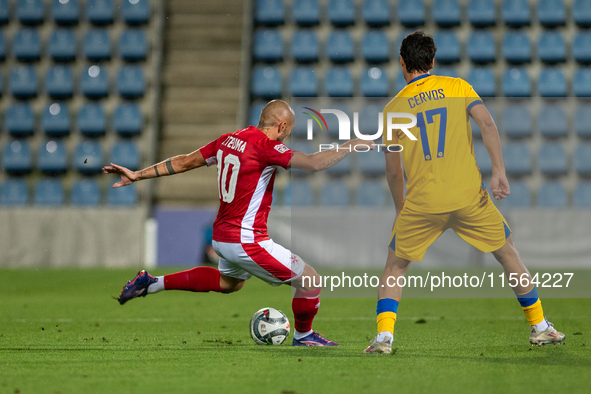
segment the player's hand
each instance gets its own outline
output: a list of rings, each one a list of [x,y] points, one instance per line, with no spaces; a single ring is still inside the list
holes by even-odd
[[[506,198],[510,193],[510,188],[509,183],[505,175],[493,175],[490,183],[490,187],[493,194],[493,196],[496,200],[500,200]]]
[[[113,184],[112,188],[116,188],[129,185],[136,181],[137,179],[136,173],[124,167],[111,163],[110,165],[102,168],[103,173],[108,174],[116,174],[121,176],[121,181]]]

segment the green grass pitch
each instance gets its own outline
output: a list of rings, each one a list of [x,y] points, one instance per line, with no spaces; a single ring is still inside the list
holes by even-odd
[[[304,348],[288,346],[256,346],[249,336],[248,323],[252,313],[269,305],[283,310],[293,322],[289,287],[274,288],[252,278],[240,292],[228,295],[181,292],[166,292],[132,301],[122,307],[112,298],[136,272],[129,270],[0,270],[0,393],[241,393],[359,393],[363,392],[396,393],[420,392],[455,393],[589,393],[591,381],[591,299],[542,299],[547,316],[567,335],[565,345],[532,348],[528,342],[528,325],[515,299],[404,299],[400,305],[395,337],[396,355],[364,355],[360,353],[375,333],[375,299],[323,299],[314,329],[341,344],[339,348]]]

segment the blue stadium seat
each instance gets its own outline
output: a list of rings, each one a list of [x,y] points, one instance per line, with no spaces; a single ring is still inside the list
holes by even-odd
[[[479,126],[478,125],[470,115],[470,121],[472,132],[473,137],[476,138],[480,139],[482,138],[482,134]],[[487,110],[488,110],[493,120],[496,118],[495,112],[495,107],[491,106],[488,106],[489,105],[485,103],[485,105],[487,105]]]
[[[481,173],[486,176],[492,174],[492,165],[489,154],[484,145],[484,143],[478,141],[474,143],[474,152],[477,165],[479,168]]]
[[[66,103],[52,103],[45,108],[42,113],[41,125],[46,135],[59,137],[68,135],[70,132],[70,126],[71,122],[69,109]]]
[[[542,26],[553,27],[565,25],[566,21],[566,9],[563,0],[539,0],[538,4],[537,13],[538,19]]]
[[[315,151],[314,147],[311,142],[307,141],[293,141],[290,145],[290,149],[308,154],[314,153]]]
[[[99,184],[96,179],[92,178],[82,178],[74,183],[72,187],[71,194],[71,204],[78,207],[93,207],[99,205],[101,198],[101,192]]]
[[[467,53],[470,60],[476,63],[493,63],[496,59],[496,49],[495,40],[492,32],[484,31],[474,31],[470,36],[467,43]]]
[[[96,65],[92,65],[82,70],[80,81],[81,92],[88,98],[99,98],[108,96],[109,87],[108,72],[107,68]]]
[[[77,51],[76,38],[73,30],[68,28],[57,28],[51,33],[48,43],[48,52],[52,59],[56,61],[70,61],[75,60]]]
[[[26,140],[10,140],[5,145],[2,154],[2,166],[7,173],[22,174],[31,172],[32,168],[32,155],[30,147]]]
[[[37,29],[26,27],[18,30],[14,36],[12,46],[14,55],[18,60],[25,61],[34,61],[40,59],[41,47],[41,40]]]
[[[18,0],[16,6],[16,11],[17,17],[20,22],[24,24],[39,24],[43,23],[44,15],[45,11],[43,1],[41,0]]]
[[[99,141],[95,140],[85,140],[77,145],[74,152],[74,166],[79,173],[88,174],[100,173],[103,165],[103,152]]]
[[[566,47],[563,35],[559,32],[543,32],[540,36],[538,43],[538,54],[542,62],[549,63],[566,62]]]
[[[531,193],[525,182],[512,180],[510,183],[510,195],[505,198],[501,203],[502,208],[526,208],[532,206],[531,197]]]
[[[14,97],[26,99],[27,98],[36,97],[38,92],[37,91],[38,83],[36,71],[33,66],[26,66],[12,66],[9,83],[11,92]]]
[[[111,42],[110,37],[106,29],[96,28],[95,29],[91,29],[85,34],[83,45],[83,50],[85,57],[89,60],[109,60],[111,57]]]
[[[583,31],[581,32],[577,32],[574,37],[572,47],[572,52],[573,56],[577,62],[582,63],[591,63],[591,32],[587,31]]]
[[[78,112],[77,123],[77,127],[81,134],[91,137],[105,135],[106,127],[106,116],[103,107],[98,103],[90,103],[82,106]]]
[[[591,26],[591,3],[587,0],[574,0],[571,9],[572,17],[576,24],[581,27],[587,27]]]
[[[67,169],[68,158],[66,146],[62,140],[46,140],[38,147],[37,164],[38,169],[43,173],[56,174],[61,173],[65,173]]]
[[[395,80],[395,92],[397,93],[404,88],[407,84],[402,72],[399,72]]]
[[[388,77],[386,72],[386,68],[384,68],[369,66],[363,72],[361,76],[360,85],[362,95],[366,97],[385,97],[389,96],[389,86]]]
[[[287,186],[284,191],[284,205],[289,206],[310,206],[314,204],[314,195],[312,187],[309,181],[305,179],[292,179],[290,183]]]
[[[253,43],[253,58],[258,61],[265,61],[274,62],[283,60],[284,52],[284,47],[280,29],[260,29],[254,34]]]
[[[255,126],[258,124],[260,116],[262,110],[266,104],[265,102],[260,102],[256,103],[253,103],[251,106],[249,116],[248,125],[252,125]],[[296,126],[302,122],[300,118],[304,115],[302,115],[296,111],[297,121]]]
[[[350,193],[349,189],[347,185],[344,181],[340,180],[336,180],[332,179],[324,182],[320,190],[320,205],[327,206],[344,206],[349,205],[350,197]]]
[[[148,42],[145,34],[142,29],[134,28],[125,30],[121,35],[119,39],[119,54],[124,60],[133,61],[144,60],[147,58],[148,50]]]
[[[361,49],[362,55],[367,62],[372,63],[377,63],[388,62],[390,59],[390,48],[387,35],[383,30],[368,30],[364,36],[361,43]]]
[[[383,107],[382,103],[373,103],[369,102],[368,104],[364,105],[359,114],[358,124],[360,132],[364,134],[374,134],[378,131],[380,118],[379,113],[383,111]],[[360,158],[359,166],[362,167],[362,159]]]
[[[97,25],[109,24],[113,22],[114,9],[113,0],[87,0],[86,5],[86,15],[90,23]]]
[[[591,143],[586,142],[578,144],[573,159],[575,168],[578,174],[582,176],[591,176]]]
[[[491,26],[495,25],[496,21],[496,7],[493,0],[470,0],[470,2],[468,5],[468,18],[471,24],[478,27],[482,27]]]
[[[291,49],[291,54],[295,61],[301,63],[318,61],[319,53],[319,45],[317,36],[314,30],[296,30],[292,36]]]
[[[123,166],[133,171],[139,170],[141,159],[140,153],[137,146],[135,142],[131,140],[120,140],[115,143],[112,147],[110,153],[110,162]]]
[[[308,66],[296,66],[291,69],[289,86],[290,84],[290,94],[295,97],[313,97],[317,96],[318,90],[318,85],[315,68]]]
[[[8,0],[0,0],[0,25],[3,25],[8,23],[9,22],[10,14],[10,4]]]
[[[505,71],[502,81],[502,86],[503,94],[508,97],[531,97],[531,81],[526,68],[522,67],[514,67]]]
[[[412,1],[398,1],[398,7],[397,12],[398,18],[401,24],[408,27],[423,25],[425,24],[426,10],[424,0],[414,0]]]
[[[434,0],[432,7],[432,12],[433,18],[435,22],[438,26],[445,27],[457,26],[460,25],[460,14],[461,10],[458,0]]]
[[[116,206],[125,207],[136,205],[138,201],[138,196],[137,189],[135,183],[124,187],[116,188],[109,187],[107,191],[107,205],[114,207]]]
[[[28,202],[28,186],[26,182],[25,178],[9,178],[4,181],[0,187],[0,205],[4,207],[11,206],[25,206]]]
[[[32,136],[34,132],[35,120],[34,114],[31,105],[27,102],[15,102],[6,110],[5,127],[11,135],[19,138],[24,137]]]
[[[333,25],[338,26],[349,26],[355,24],[355,2],[352,0],[329,0],[327,9],[328,13],[328,18]]]
[[[587,104],[580,104],[576,108],[574,115],[573,123],[576,134],[581,138],[591,138],[591,105]]]
[[[121,14],[124,21],[128,24],[133,24],[135,25],[148,23],[150,18],[150,4],[149,0],[122,0]]]
[[[460,58],[460,42],[454,31],[439,31],[434,35],[434,39],[437,47],[437,50],[435,58],[437,62],[446,63],[452,63],[459,62]]]
[[[531,174],[532,166],[531,154],[526,142],[510,142],[505,145],[503,149],[503,154],[504,162],[507,174],[510,175],[518,176]]]
[[[547,138],[558,138],[567,136],[568,126],[568,121],[565,109],[557,104],[544,104],[542,107],[538,115],[538,120],[537,122],[538,128],[543,136]]]
[[[357,206],[380,207],[384,206],[386,202],[386,195],[384,186],[380,180],[366,180],[359,183],[356,192],[356,202]],[[383,152],[381,155],[383,156]]]
[[[334,166],[327,169],[326,172],[330,175],[338,176],[347,175],[351,173],[352,167],[352,155],[349,155],[342,160]]]
[[[388,0],[364,0],[362,8],[362,13],[363,19],[368,26],[376,27],[385,26],[390,24],[390,18],[391,14],[390,5]]]
[[[45,90],[48,95],[53,98],[68,98],[73,95],[74,85],[74,80],[71,68],[67,65],[55,65],[49,67],[46,73],[45,82]]]
[[[328,96],[333,97],[349,97],[353,96],[353,79],[349,68],[341,66],[336,67],[332,67],[327,70],[325,78],[325,91]]]
[[[138,104],[131,102],[123,102],[117,106],[113,114],[113,127],[119,136],[129,137],[141,134],[143,121],[141,110]],[[103,125],[103,134],[105,126],[104,113],[102,117]]]
[[[521,63],[530,62],[532,57],[532,52],[531,43],[528,35],[524,32],[509,31],[504,35],[503,44],[503,55],[508,63]]]
[[[539,151],[537,164],[542,174],[550,176],[566,175],[568,170],[567,165],[567,155],[562,143],[552,142],[546,142],[541,147]]]
[[[558,209],[567,207],[568,203],[567,193],[565,188],[560,181],[549,181],[541,185],[538,191],[537,198],[537,206],[544,208],[553,208]]]
[[[320,18],[320,6],[318,0],[294,0],[293,5],[292,12],[292,16],[297,25],[304,26],[308,26],[315,25],[319,24]]]
[[[296,122],[293,129],[291,133],[292,141],[302,138],[306,138],[307,134],[307,122],[309,118],[313,122],[314,122],[310,116],[305,114],[310,111],[304,108],[305,103],[301,106],[296,106],[293,108],[296,115],[295,118]],[[263,103],[259,104],[254,104],[251,108],[251,124],[256,125],[258,122],[261,111],[264,105]],[[293,147],[290,143],[290,148],[294,149]]]
[[[3,78],[1,70],[0,72],[0,97],[2,97],[3,85]]]
[[[117,78],[117,90],[121,97],[128,98],[137,98],[141,97],[145,94],[146,86],[146,82],[144,74],[143,67],[139,66],[126,65],[128,66],[122,66],[119,70]]]
[[[502,17],[504,23],[510,26],[526,26],[530,25],[531,15],[530,10],[530,6],[527,0],[503,0],[502,9],[501,7]]]
[[[431,74],[436,75],[445,76],[453,78],[458,78],[459,74],[456,68],[457,67],[446,65],[439,65],[437,66],[431,70]]]
[[[363,152],[358,153],[357,157],[358,163],[358,167],[362,174],[367,175],[383,175],[385,170],[385,161],[384,157],[385,153],[381,152],[373,151]],[[376,130],[372,130],[372,133],[377,131],[377,127]]]
[[[77,24],[79,20],[79,5],[78,0],[52,0],[51,7],[51,13],[52,17],[56,24],[61,25],[68,25]]]
[[[261,98],[276,98],[281,96],[282,92],[282,79],[280,70],[274,66],[255,66],[252,73],[252,81],[251,92],[254,97]]]
[[[574,191],[573,198],[573,206],[576,208],[591,208],[591,181],[579,181]]]
[[[354,59],[354,42],[351,33],[347,30],[334,30],[328,36],[326,44],[326,52],[328,57],[332,62],[339,63],[352,62]]]
[[[65,193],[62,181],[54,178],[45,178],[37,181],[34,190],[34,204],[38,206],[53,207],[63,205],[65,198]]]
[[[285,8],[283,0],[257,0],[255,6],[255,12],[254,17],[257,24],[275,25],[279,25],[284,23],[285,19]]]
[[[474,67],[469,70],[467,81],[473,87],[477,94],[481,97],[494,97],[496,94],[496,83],[494,73],[492,69],[488,67]]]
[[[591,97],[591,68],[584,68],[580,67],[576,69],[573,79],[573,92],[575,96],[580,97]]]
[[[527,103],[509,103],[504,110],[502,118],[502,128],[507,136],[511,138],[524,138],[532,136],[532,117]]]
[[[326,121],[327,129],[329,136],[334,139],[339,137],[339,126],[337,116],[333,114],[329,113],[322,114]],[[347,114],[350,120],[353,120],[354,115],[352,109],[345,103],[347,102],[338,101],[330,104],[329,108],[339,110]],[[352,121],[351,123],[351,134],[352,132]]]
[[[7,49],[6,40],[4,34],[4,33],[0,28],[0,61],[2,61],[6,59]]]
[[[565,97],[567,94],[566,78],[562,70],[558,68],[543,68],[538,78],[538,92],[540,96],[545,97]]]

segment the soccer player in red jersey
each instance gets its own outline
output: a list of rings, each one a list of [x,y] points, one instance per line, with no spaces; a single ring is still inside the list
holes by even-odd
[[[118,299],[121,305],[131,299],[165,290],[184,290],[196,292],[214,291],[224,293],[230,293],[241,289],[245,281],[253,275],[272,285],[289,284],[296,289],[292,304],[295,322],[294,346],[339,346],[334,342],[326,339],[312,330],[312,322],[318,310],[321,287],[310,287],[321,279],[314,269],[295,254],[271,240],[267,232],[267,218],[271,207],[273,186],[277,167],[294,168],[309,172],[324,170],[337,164],[359,145],[368,146],[367,142],[359,139],[346,142],[338,148],[310,154],[291,150],[281,142],[290,135],[296,115],[285,101],[275,100],[268,103],[262,111],[258,125],[226,134],[190,154],[176,156],[137,172],[114,164],[103,168],[104,173],[118,174],[122,179],[112,187],[123,187],[136,181],[184,172],[203,166],[217,165],[220,206],[213,230],[213,246],[220,258],[218,269],[207,267],[200,267],[160,277],[153,277],[145,271],[140,271],[134,279],[125,285]],[[301,277],[310,277],[312,281],[307,280],[305,285]]]

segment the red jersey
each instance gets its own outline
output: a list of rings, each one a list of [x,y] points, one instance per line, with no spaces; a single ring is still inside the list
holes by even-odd
[[[279,141],[270,139],[261,131],[252,125],[247,128],[226,134],[199,149],[203,156],[208,166],[217,164],[220,206],[213,230],[213,239],[219,242],[238,243],[252,243],[270,239],[267,233],[267,220],[272,201],[272,193],[277,165],[287,169],[292,156],[289,148]]]

